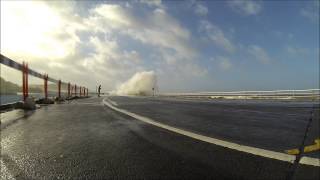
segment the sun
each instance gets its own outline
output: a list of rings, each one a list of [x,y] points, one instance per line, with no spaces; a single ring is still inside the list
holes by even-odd
[[[63,48],[63,45],[57,35],[57,32],[60,32],[63,27],[63,20],[56,11],[45,3],[40,1],[1,1],[1,53],[4,54],[29,56],[38,57],[53,57],[60,58],[66,56],[68,52]]]

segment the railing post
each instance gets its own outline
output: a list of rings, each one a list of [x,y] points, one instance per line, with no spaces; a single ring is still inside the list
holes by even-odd
[[[26,99],[25,88],[26,85],[25,82],[26,84],[25,79],[25,64],[23,60],[22,69],[22,89],[23,101],[27,100]]]
[[[82,87],[80,85],[79,90],[79,94],[81,95],[79,95],[81,98],[82,94]]]
[[[59,80],[58,83],[58,97],[61,98],[61,80]]]
[[[73,95],[73,88],[74,88],[71,84],[71,91],[70,89],[71,95],[72,97]]]
[[[70,97],[70,81],[68,84],[68,97]]]
[[[28,63],[26,63],[26,68],[25,75],[26,81],[25,79],[26,83],[26,87],[25,85],[26,91],[25,89],[26,93],[26,99],[28,96],[28,70],[29,72],[28,67]]]
[[[48,79],[48,74],[44,74],[44,89],[45,99],[49,98],[48,97],[48,87],[47,83]]]
[[[23,61],[22,68],[22,87],[23,101],[25,101],[28,96],[28,64],[24,62]]]
[[[77,96],[77,85],[75,83],[75,96]]]
[[[48,97],[48,75],[47,73],[46,80],[46,97]]]

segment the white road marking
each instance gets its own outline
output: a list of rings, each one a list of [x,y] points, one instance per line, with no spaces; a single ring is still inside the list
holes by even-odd
[[[144,122],[170,131],[179,134],[198,140],[209,143],[235,150],[255,155],[287,162],[293,163],[295,159],[295,157],[296,156],[283,153],[263,149],[249,146],[241,145],[236,143],[225,141],[210,137],[198,134],[188,131],[177,128],[164,124],[155,121],[150,118],[142,116],[114,106],[110,103],[108,98],[104,98],[106,99],[103,99],[103,103],[110,108],[114,110],[122,113]],[[320,167],[320,159],[316,158],[306,157],[305,156],[300,159],[300,163],[302,164],[316,166]],[[108,99],[108,101],[105,100]]]
[[[108,99],[108,100],[112,105],[117,106],[119,105],[114,101],[113,101],[110,99]]]
[[[76,102],[72,104],[79,105],[95,105],[93,106],[97,105],[95,106],[101,106],[101,103],[93,102],[94,103],[86,102]]]

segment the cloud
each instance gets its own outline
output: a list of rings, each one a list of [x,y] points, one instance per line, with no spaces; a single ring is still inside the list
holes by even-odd
[[[231,9],[232,9],[236,12],[240,14],[247,15],[256,15],[261,11],[262,7],[261,3],[260,1],[246,0],[230,0],[227,2]]]
[[[166,10],[159,8],[157,8],[149,14],[145,14],[146,18],[141,18],[134,16],[134,13],[129,9],[125,9],[119,5],[113,5],[105,4],[95,8],[95,9],[91,11],[91,15],[86,21],[89,27],[93,28],[96,32],[111,33],[118,33],[126,35],[145,44],[156,46],[158,47],[171,49],[178,53],[182,56],[189,57],[194,57],[196,51],[191,47],[190,38],[190,32],[186,29],[181,26],[179,22],[167,14]]]
[[[158,7],[162,7],[162,1],[160,0],[140,0],[140,3],[147,4],[148,6],[155,7],[153,6]]]
[[[297,47],[293,46],[287,46],[286,49],[286,51],[288,54],[296,56],[297,55],[307,55],[309,52],[310,51],[306,48]]]
[[[205,6],[201,4],[197,3],[194,8],[195,13],[199,16],[206,16],[208,13],[208,8]]]
[[[154,48],[157,58],[163,62],[156,62],[160,65],[162,70],[168,73],[177,74],[181,77],[192,76],[200,76],[205,74],[206,69],[196,64],[195,60],[198,56],[197,51],[192,45],[190,32],[186,28],[182,27],[178,21],[169,15],[165,9],[157,8],[149,13],[142,19],[133,15],[133,12],[129,9],[124,10],[124,8],[118,5],[112,7],[103,7],[110,10],[108,11],[98,10],[102,7],[99,6],[91,12],[90,22],[90,26],[97,29],[98,32],[102,32],[108,34],[119,34],[127,36],[134,40],[141,42],[144,45]],[[109,12],[108,16],[104,15],[104,12]],[[114,24],[107,29],[108,25],[106,24]],[[111,13],[114,18],[109,18],[110,14]],[[157,61],[154,58],[153,61]],[[110,5],[102,5],[106,6]]]
[[[93,9],[89,10],[90,13],[88,18],[85,18],[85,23],[88,28],[95,31],[96,32],[108,33],[112,30],[116,29],[127,28],[133,26],[134,24],[133,25],[134,20],[132,15],[121,6],[117,4],[103,4],[98,6]]]
[[[55,8],[49,7],[46,3],[39,1],[25,1],[21,2],[11,1],[1,2],[1,53],[5,53],[9,55],[16,55],[18,54],[30,57],[45,57],[49,59],[61,59],[67,56],[74,54],[77,46],[80,42],[80,40],[76,33],[81,27],[75,22],[70,22],[65,19],[62,13],[59,13]],[[74,18],[74,16],[70,14],[70,19]]]
[[[219,61],[220,61],[219,65],[221,69],[226,70],[227,70],[231,69],[232,65],[232,64],[228,58],[226,57],[219,57]]]
[[[178,21],[169,16],[165,10],[161,9],[155,9],[151,15],[148,21],[140,27],[136,29],[133,29],[127,33],[132,37],[146,44],[150,44],[152,45],[170,49],[175,50],[176,53],[185,58],[191,58],[196,55],[196,51],[191,45],[190,37],[190,33],[187,29],[182,27]]]
[[[234,52],[236,48],[235,47],[231,41],[225,36],[223,31],[217,26],[213,24],[206,20],[202,20],[201,22],[200,20],[200,31],[205,33],[210,40],[217,46],[221,48],[230,53]]]
[[[88,17],[81,17],[75,12],[76,8],[69,8],[76,4],[70,4],[64,8],[65,3],[70,2],[62,2],[58,4],[49,4],[39,1],[26,1],[28,2],[1,4],[1,19],[2,27],[8,28],[2,31],[1,37],[1,53],[17,61],[24,60],[29,61],[29,67],[41,72],[45,72],[54,78],[63,78],[61,80],[93,87],[99,82],[103,82],[103,87],[109,89],[114,88],[115,84],[126,78],[136,71],[143,69],[140,65],[142,59],[138,50],[125,50],[120,47],[116,39],[107,38],[107,35],[114,26],[130,26],[130,22],[123,11],[117,6],[103,6],[96,10],[96,14],[100,13],[104,10],[111,12],[106,16],[99,16],[93,17],[87,12]],[[106,34],[103,35],[99,34],[100,29],[94,31],[88,23],[88,19],[97,17],[109,21],[118,22],[118,24],[113,23],[112,26],[105,26],[103,29]],[[7,78],[13,81],[18,78],[15,76]],[[9,13],[11,12],[20,12],[18,13]]]
[[[209,59],[214,63],[222,70],[227,71],[225,70],[230,70],[233,66],[233,65],[229,58],[225,56],[215,56],[217,57],[213,57]]]
[[[198,62],[199,56],[198,50],[193,46],[191,33],[187,28],[183,27],[179,21],[170,15],[162,5],[139,13],[135,11],[134,5],[99,3],[91,8],[86,9],[78,7],[82,3],[61,2],[57,3],[33,2],[27,2],[28,6],[17,4],[8,9],[1,6],[1,14],[16,11],[4,17],[16,18],[12,21],[1,21],[1,27],[11,27],[1,32],[1,40],[6,46],[1,47],[1,53],[18,61],[22,59],[29,62],[30,67],[41,72],[47,72],[49,76],[73,83],[82,84],[93,89],[98,84],[102,84],[103,90],[111,90],[137,72],[144,71],[153,67],[161,80],[164,88],[169,87],[187,87],[193,82],[207,74],[206,67],[202,67]],[[10,46],[9,32],[23,40],[23,47],[19,44]],[[14,82],[20,75],[10,77]],[[127,42],[137,43],[139,47],[131,45]],[[47,11],[41,14],[34,10]],[[152,49],[151,53],[144,49]],[[53,22],[47,22],[49,18]],[[35,34],[27,34],[34,31]],[[16,15],[20,13],[25,16]],[[12,29],[17,31],[10,32]]]
[[[300,47],[298,46],[287,45],[286,47],[285,45],[284,51],[285,49],[285,53],[286,53],[291,57],[297,57],[301,59],[301,58],[304,59],[309,59],[309,56],[313,54],[313,53],[312,49]]]
[[[319,23],[319,14],[320,4],[319,0],[313,0],[315,1],[308,2],[308,5],[300,10],[300,14],[304,17],[308,19],[312,22],[315,23]]]
[[[73,12],[73,9],[68,6],[70,2],[61,2],[59,6],[53,3],[49,6],[46,2],[38,1],[24,1],[22,2],[10,1],[1,2],[1,54],[13,59],[18,62],[26,61],[29,63],[29,67],[41,73],[49,73],[49,76],[57,79],[62,78],[63,81],[79,82],[81,81],[86,82],[84,75],[86,71],[81,65],[80,61],[84,58],[79,51],[83,43],[78,33],[85,29],[78,15]],[[13,82],[15,82],[21,78],[20,73],[5,73],[1,72],[1,76]],[[42,80],[38,79],[36,80],[42,83]],[[87,82],[82,85],[88,85]]]
[[[248,48],[248,53],[255,58],[255,59],[264,64],[267,64],[271,62],[271,59],[267,52],[261,47],[257,45],[250,45]]]
[[[115,81],[110,84],[104,86],[110,89],[116,84],[114,83],[121,81],[135,72],[143,69],[140,64],[141,63],[140,54],[136,51],[129,51],[121,49],[116,39],[101,39],[96,36],[92,36],[89,41],[95,51],[95,52],[85,58],[82,63],[83,67],[90,71],[90,74],[94,75],[99,74],[103,77],[96,77],[102,81]],[[104,77],[104,79],[100,78]]]

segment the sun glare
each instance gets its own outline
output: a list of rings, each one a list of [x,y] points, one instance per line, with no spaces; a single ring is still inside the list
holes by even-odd
[[[56,32],[60,32],[63,25],[62,19],[54,10],[42,2],[36,1],[1,1],[1,53],[5,54],[16,55],[22,54],[37,57],[53,57],[60,58],[67,55],[67,51],[60,47],[62,46],[56,36]]]

